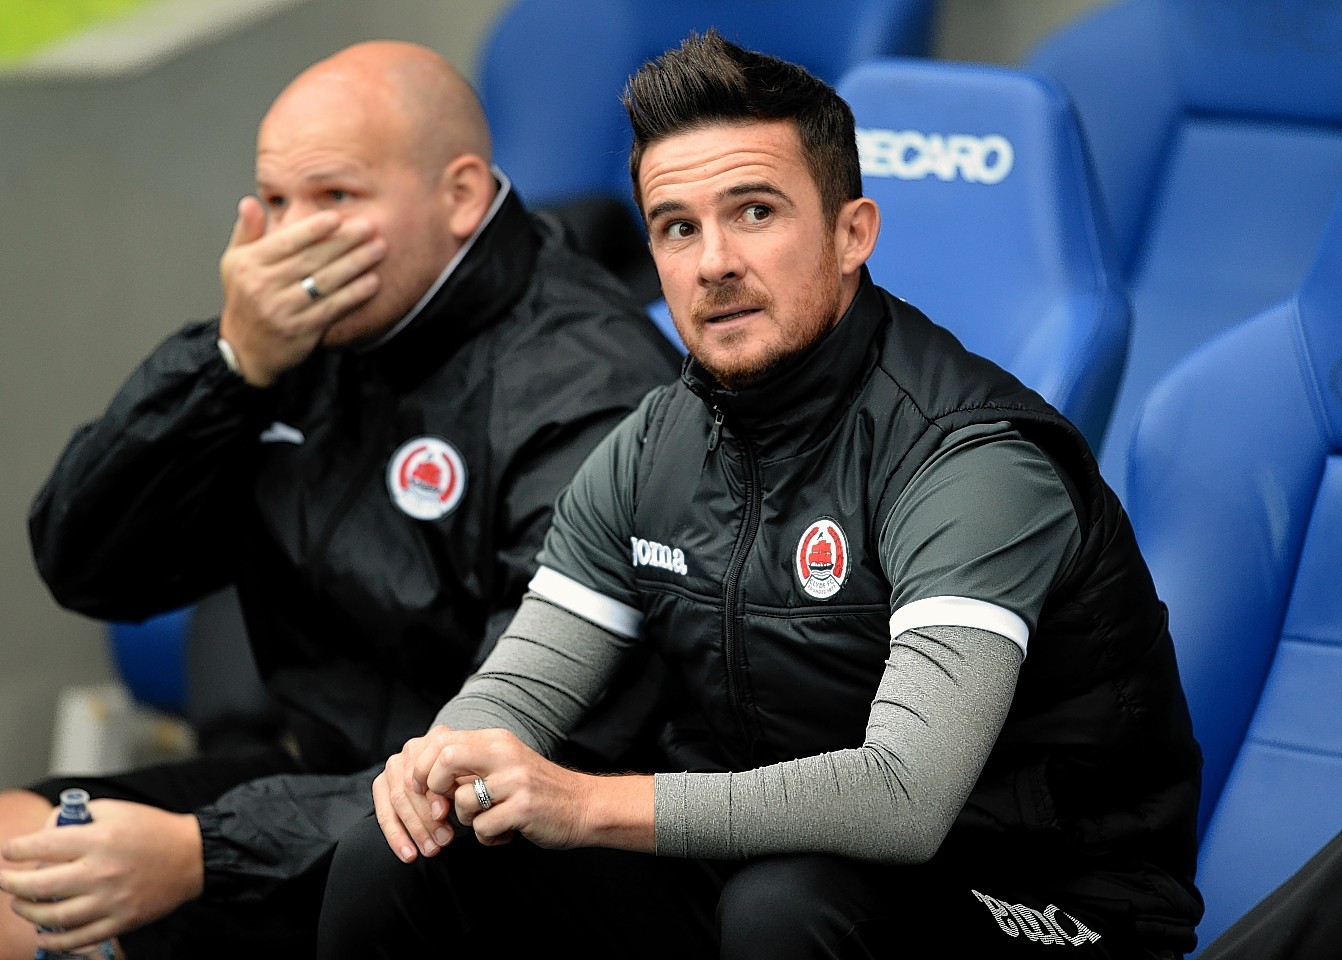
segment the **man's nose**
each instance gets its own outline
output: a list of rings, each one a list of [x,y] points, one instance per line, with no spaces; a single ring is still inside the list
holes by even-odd
[[[729,280],[739,279],[743,275],[745,270],[739,247],[728,231],[717,229],[705,229],[703,232],[699,268],[700,280],[706,284],[714,284]]]

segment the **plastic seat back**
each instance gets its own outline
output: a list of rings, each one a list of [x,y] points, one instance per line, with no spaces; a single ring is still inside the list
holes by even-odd
[[[1129,356],[1100,463],[1108,480],[1125,497],[1126,457],[1136,410],[1157,379],[1181,358],[1232,323],[1284,299],[1298,289],[1319,239],[1332,197],[1342,183],[1342,5],[1335,0],[1123,0],[1086,15],[1046,39],[1026,60],[1029,66],[1055,77],[1076,104],[1089,145],[1132,301],[1133,325]]]
[[[178,716],[185,715],[187,699],[187,668],[186,637],[190,629],[194,608],[186,607],[152,616],[138,623],[110,622],[107,627],[112,658],[117,674],[135,701],[142,705]]]
[[[1307,860],[1342,828],[1342,571],[1342,195],[1338,197],[1314,262],[1298,294],[1227,330],[1174,366],[1151,392],[1138,420],[1132,445],[1129,503],[1133,524],[1169,613],[1182,678],[1205,757],[1198,881],[1208,905],[1199,940],[1208,943]]]
[[[1131,314],[1076,122],[1065,97],[1049,79],[1020,69],[902,58],[879,58],[854,67],[837,87],[856,114],[865,193],[877,201],[882,213],[881,233],[870,266],[874,279],[955,333],[965,345],[1011,371],[1074,421],[1095,446],[1104,431],[1126,354]]]
[[[628,121],[619,99],[629,77],[642,63],[679,44],[688,34],[714,27],[734,42],[797,62],[831,83],[852,64],[879,54],[925,54],[929,48],[935,0],[833,0],[822,5],[805,0],[516,0],[503,10],[484,39],[477,82],[494,137],[495,160],[512,179],[524,200],[538,206],[593,196],[614,196],[633,206],[627,164],[630,136]]]
[[[278,703],[270,695],[259,676],[235,589],[229,587],[204,596],[194,604],[155,615],[137,623],[109,622],[108,633],[116,674],[136,704],[177,717],[192,729],[199,749],[210,750],[222,742],[234,747],[246,742],[274,742],[280,735],[283,719]]]

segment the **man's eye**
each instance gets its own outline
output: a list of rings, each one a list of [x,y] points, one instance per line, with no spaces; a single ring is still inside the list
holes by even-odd
[[[744,219],[749,223],[755,224],[760,223],[768,219],[772,212],[769,206],[762,204],[753,204],[746,207],[743,213]]]
[[[693,231],[691,225],[684,221],[674,221],[665,227],[665,234],[670,239],[683,239],[691,235]]]
[[[336,202],[342,202],[348,198],[348,194],[346,191],[338,189],[333,189],[328,191],[328,195],[330,199]]]
[[[286,198],[282,196],[274,195],[262,198],[265,206],[271,209],[281,209],[286,203]]]

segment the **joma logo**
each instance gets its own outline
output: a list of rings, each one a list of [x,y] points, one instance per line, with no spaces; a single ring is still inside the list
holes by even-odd
[[[633,566],[651,566],[667,570],[682,575],[688,572],[683,550],[640,538],[631,537]]]

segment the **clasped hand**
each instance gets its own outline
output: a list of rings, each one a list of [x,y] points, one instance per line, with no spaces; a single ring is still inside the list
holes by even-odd
[[[567,769],[544,758],[505,730],[456,730],[438,725],[422,737],[410,739],[400,753],[390,757],[383,772],[372,782],[376,816],[389,846],[403,862],[413,861],[417,855],[434,856],[455,837],[456,822],[473,829],[480,842],[487,845],[506,843],[517,833],[542,847],[565,849],[593,843],[591,815],[601,778]],[[484,811],[472,785],[477,777],[484,780],[493,803]]]

